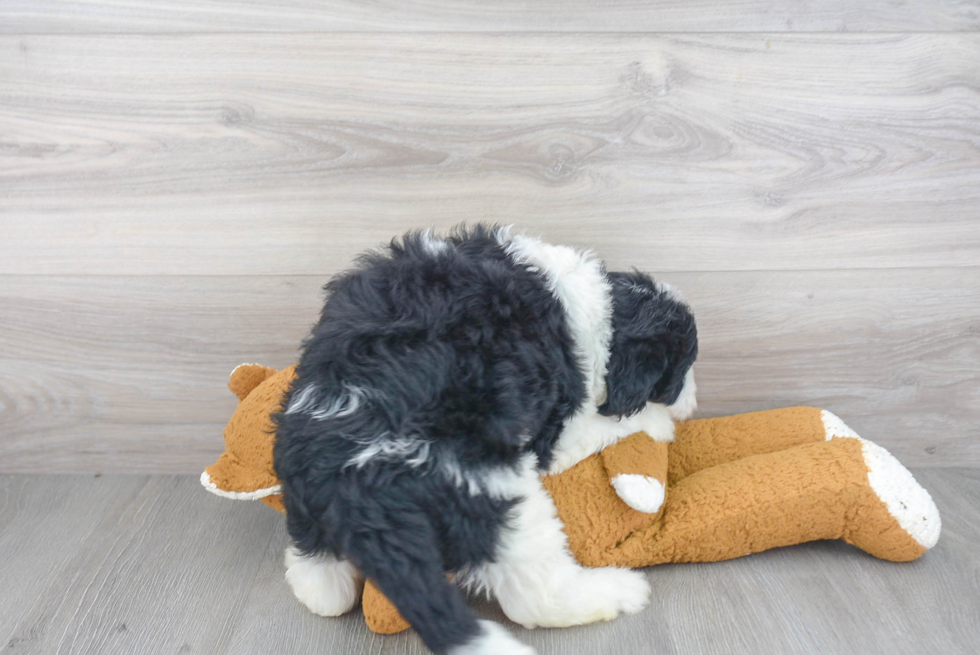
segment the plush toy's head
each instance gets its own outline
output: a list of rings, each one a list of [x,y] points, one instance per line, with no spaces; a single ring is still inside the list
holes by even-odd
[[[284,511],[281,496],[281,486],[273,469],[274,427],[270,418],[279,408],[295,377],[295,366],[280,371],[255,364],[243,364],[232,372],[228,385],[240,400],[238,407],[224,430],[225,451],[214,464],[206,468],[201,477],[202,484],[210,491],[222,497],[244,500],[260,500],[280,511]]]

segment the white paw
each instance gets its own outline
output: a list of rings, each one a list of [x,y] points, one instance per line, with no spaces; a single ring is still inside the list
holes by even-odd
[[[327,556],[305,557],[292,548],[286,550],[285,561],[287,569],[285,577],[297,599],[315,614],[322,616],[339,616],[352,609],[359,599],[363,586],[363,581],[355,567],[350,563]]]
[[[618,496],[629,506],[635,510],[646,513],[655,513],[659,511],[663,504],[665,497],[664,485],[653,477],[637,474],[622,474],[612,478],[611,482]]]
[[[449,650],[450,655],[536,655],[536,650],[520,642],[502,627],[491,621],[480,620],[481,633],[468,644]]]
[[[930,495],[914,478],[912,474],[893,456],[885,449],[869,441],[862,439],[863,456],[867,467],[869,484],[899,525],[925,549],[930,549],[937,543],[941,529],[941,521],[938,509]]]
[[[595,569],[583,569],[575,576],[567,580],[564,588],[556,592],[550,602],[538,604],[533,614],[520,617],[507,616],[526,627],[566,627],[612,620],[622,613],[632,614],[641,610],[648,603],[651,591],[648,582],[643,574],[629,570],[610,567]]]
[[[594,574],[601,574],[600,582],[596,584],[593,591],[596,595],[603,596],[616,608],[617,613],[634,614],[643,609],[649,602],[651,594],[651,588],[645,575],[640,572],[627,569],[608,567],[609,568],[593,569]]]
[[[822,410],[821,415],[827,440],[838,438],[856,438],[862,443],[862,452],[868,471],[869,484],[901,527],[925,549],[930,549],[937,543],[941,529],[941,521],[938,509],[930,495],[901,463],[884,448],[861,437],[840,418],[827,410]]]
[[[858,434],[836,415],[827,410],[821,410],[821,417],[825,430],[825,437],[828,441],[834,438],[859,438]]]

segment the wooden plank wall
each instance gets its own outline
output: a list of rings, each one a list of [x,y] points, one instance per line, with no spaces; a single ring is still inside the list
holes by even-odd
[[[828,2],[686,0],[586,2],[286,2],[157,0],[142,2],[7,0],[0,13],[0,472],[197,472],[221,451],[221,428],[235,406],[224,380],[238,362],[289,365],[321,302],[319,287],[359,252],[411,227],[446,228],[462,220],[514,223],[555,242],[594,247],[615,268],[638,266],[680,287],[695,307],[703,346],[698,371],[703,416],[805,403],[827,407],[912,466],[980,466],[980,2],[951,0]]]

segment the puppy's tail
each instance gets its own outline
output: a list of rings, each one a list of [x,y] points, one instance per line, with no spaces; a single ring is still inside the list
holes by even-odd
[[[477,620],[459,590],[448,581],[442,567],[439,545],[434,530],[421,516],[419,521],[407,521],[396,529],[366,531],[353,534],[346,550],[366,578],[371,579],[419,634],[426,646],[437,655],[534,655],[534,650],[520,643],[501,627],[490,621]]]

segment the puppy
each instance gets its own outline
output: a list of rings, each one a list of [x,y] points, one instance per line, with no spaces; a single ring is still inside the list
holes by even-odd
[[[304,345],[294,385],[276,419],[275,470],[282,483],[292,547],[286,552],[287,579],[299,599],[318,615],[340,615],[357,603],[362,574],[374,581],[436,654],[533,654],[496,623],[477,620],[446,573],[454,572],[456,582],[494,594],[508,618],[528,627],[584,624],[638,611],[647,604],[650,589],[643,574],[625,569],[584,569],[570,556],[560,520],[538,476],[559,471],[641,429],[660,441],[673,439],[673,419],[684,420],[696,408],[692,366],[697,354],[696,325],[689,309],[670,288],[641,273],[609,273],[594,256],[493,227],[457,228],[447,239],[416,232],[392,242],[384,252],[363,255],[355,267],[329,281],[322,316]]]

